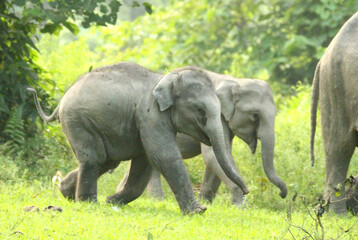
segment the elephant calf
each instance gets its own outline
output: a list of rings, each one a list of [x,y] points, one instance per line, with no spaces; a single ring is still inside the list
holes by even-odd
[[[203,69],[200,70],[207,75],[213,83],[216,89],[216,93],[220,100],[222,113],[224,118],[223,122],[225,138],[227,149],[232,167],[238,172],[231,154],[232,150],[232,142],[234,135],[242,139],[250,148],[253,154],[255,152],[257,144],[257,140],[260,139],[262,148],[262,161],[265,172],[270,181],[280,189],[280,197],[285,198],[287,194],[287,189],[286,185],[276,173],[273,162],[275,142],[275,135],[274,128],[275,124],[276,108],[274,104],[272,92],[269,86],[265,81],[254,79],[238,79],[228,75],[219,74]],[[202,144],[198,141],[187,135],[179,133],[176,138],[177,143],[182,156],[184,159],[193,157],[202,154],[206,167],[204,178],[200,194],[202,198],[211,202],[215,195],[222,180],[228,187],[232,196],[232,204],[239,206],[243,203],[243,195],[240,188],[225,175],[217,160],[212,147]],[[148,190],[150,194],[158,198],[164,198],[159,172],[154,172],[148,186]]]
[[[131,160],[130,170],[119,191],[106,199],[108,203],[127,204],[140,196],[146,187],[152,172],[152,164],[164,176],[171,188],[183,213],[192,213],[203,212],[206,208],[195,200],[190,180],[175,140],[176,133],[181,132],[213,147],[217,159],[224,171],[235,184],[239,185],[245,195],[248,190],[242,178],[231,167],[226,149],[221,119],[220,102],[215,93],[214,86],[207,75],[195,68],[182,68],[165,75],[153,72],[134,63],[125,62],[108,66],[101,67],[85,74],[76,81],[63,97],[53,113],[49,117],[44,114],[39,103],[34,89],[28,88],[34,94],[36,106],[42,119],[46,121],[52,121],[58,119],[79,163],[79,167],[68,174],[61,182],[60,189],[63,195],[69,199],[97,201],[97,180],[102,174],[115,167],[122,161]]]

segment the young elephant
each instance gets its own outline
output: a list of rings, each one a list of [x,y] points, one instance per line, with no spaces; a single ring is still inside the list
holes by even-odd
[[[321,121],[323,141],[325,150],[326,174],[324,197],[332,203],[332,209],[338,214],[346,214],[345,192],[343,188],[340,196],[336,197],[334,193],[334,188],[345,181],[350,161],[355,149],[358,145],[358,40],[358,13],[355,13],[343,26],[329,45],[316,68],[313,82],[311,108],[311,154],[312,166],[314,162],[314,139],[316,127],[316,118],[318,102],[320,98],[321,104]]]
[[[212,145],[221,165],[228,177],[241,187],[246,195],[248,190],[243,180],[230,166],[228,156],[225,148],[220,110],[220,103],[215,93],[214,87],[206,74],[192,68],[185,68],[174,71],[166,75],[152,72],[136,64],[126,62],[99,68],[81,76],[66,93],[51,116],[46,116],[41,109],[34,89],[27,89],[35,93],[35,100],[40,116],[46,121],[59,120],[63,130],[79,162],[79,168],[71,172],[62,180],[60,189],[64,196],[71,199],[97,201],[97,179],[108,170],[116,167],[121,161],[131,160],[129,174],[122,186],[120,191],[107,198],[107,202],[111,203],[126,204],[138,198],[146,187],[152,172],[152,164],[164,175],[174,194],[183,213],[192,213],[203,212],[206,208],[195,200],[190,181],[174,138],[177,132],[185,133],[206,144]]]
[[[216,93],[220,100],[222,113],[224,117],[224,131],[227,147],[227,151],[230,157],[231,166],[238,172],[231,154],[232,148],[232,141],[235,134],[251,147],[252,154],[256,151],[257,139],[261,139],[262,153],[262,161],[265,172],[270,181],[280,189],[280,197],[285,198],[287,194],[287,189],[286,185],[276,173],[273,162],[275,139],[274,129],[276,112],[271,89],[265,81],[253,79],[238,79],[231,76],[218,74],[202,69],[201,71],[207,74],[216,87]],[[200,142],[184,134],[178,134],[176,140],[182,156],[184,159],[193,157],[202,153],[206,168],[203,182],[200,194],[202,198],[211,202],[215,195],[222,180],[228,187],[232,195],[232,203],[239,206],[243,203],[243,195],[241,189],[226,176],[219,164],[211,147],[200,144]],[[151,180],[148,186],[148,190],[150,194],[158,198],[164,198],[159,172],[155,172],[152,176]]]

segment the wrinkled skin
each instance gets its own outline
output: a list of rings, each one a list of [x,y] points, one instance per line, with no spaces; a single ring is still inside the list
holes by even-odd
[[[123,182],[119,191],[107,198],[107,203],[126,204],[138,198],[144,190],[149,180],[154,166],[165,178],[169,184],[183,213],[196,213],[203,212],[206,208],[195,200],[191,184],[175,140],[176,133],[181,132],[187,134],[201,142],[213,146],[215,153],[227,175],[247,193],[247,188],[241,177],[230,166],[224,143],[223,127],[221,123],[220,103],[215,93],[214,87],[206,75],[193,68],[185,68],[174,71],[166,75],[152,72],[134,63],[121,63],[102,67],[85,74],[68,90],[51,116],[46,116],[43,112],[35,95],[35,102],[41,117],[46,121],[59,120],[63,130],[79,162],[79,167],[71,172],[61,181],[60,190],[65,197],[79,201],[84,200],[97,201],[97,180],[103,173],[118,166],[121,161],[131,160],[130,170]],[[32,88],[27,90],[35,92]]]
[[[325,152],[326,168],[326,178],[324,196],[326,200],[330,199],[332,209],[338,214],[346,214],[345,191],[343,188],[340,197],[335,196],[333,188],[345,181],[350,161],[355,149],[358,145],[357,131],[358,129],[358,31],[358,14],[355,14],[346,22],[331,42],[317,66],[315,73],[313,82],[311,108],[311,152],[312,166],[314,162],[314,139],[316,124],[316,119],[318,100],[320,99],[321,118],[322,132]]]
[[[273,161],[274,145],[275,141],[274,130],[276,110],[273,99],[272,92],[267,83],[261,80],[251,79],[238,79],[231,76],[218,74],[202,69],[209,77],[216,87],[216,91],[221,103],[222,112],[224,117],[223,122],[225,138],[228,153],[230,157],[231,166],[238,172],[232,156],[232,140],[235,135],[244,141],[250,148],[253,154],[255,152],[258,138],[260,139],[262,148],[262,159],[265,172],[271,182],[279,188],[281,197],[285,198],[287,194],[287,189],[286,185],[277,174],[274,168]],[[176,140],[182,156],[184,159],[193,157],[202,154],[206,167],[204,178],[200,194],[202,198],[211,202],[215,195],[222,180],[227,185],[231,193],[233,204],[239,206],[243,205],[243,195],[241,189],[226,176],[218,163],[212,148],[201,143],[191,137],[184,134],[178,134]],[[163,199],[164,195],[160,180],[160,174],[157,172],[152,175],[151,181],[148,186],[149,193],[156,198]]]

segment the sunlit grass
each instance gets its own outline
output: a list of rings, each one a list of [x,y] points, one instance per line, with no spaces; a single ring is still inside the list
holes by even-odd
[[[249,204],[247,208],[238,209],[230,204],[230,198],[227,193],[221,193],[212,205],[207,204],[208,210],[202,215],[186,216],[182,215],[176,202],[171,194],[167,194],[167,200],[159,201],[143,196],[128,205],[117,208],[104,202],[105,196],[112,193],[110,192],[99,195],[99,204],[70,202],[63,198],[58,191],[51,185],[37,182],[29,184],[19,183],[10,185],[0,184],[0,239],[7,239],[155,239],[292,239],[291,233],[299,239],[307,235],[302,231],[289,225],[284,219],[288,219],[289,200],[280,200],[285,209],[281,210],[274,210]],[[342,232],[356,223],[357,218],[349,216],[341,218],[331,214],[326,214],[322,220],[325,227],[325,235],[334,238],[341,234],[345,234],[343,239],[355,239],[358,235],[358,230],[355,226],[347,233]],[[316,232],[315,222],[310,217],[307,210],[296,205],[302,205],[301,201],[297,200],[292,204],[291,224],[299,226],[307,230],[313,235],[321,236],[321,232]],[[49,205],[60,206],[63,210],[62,212],[44,211],[44,208]],[[40,212],[25,212],[23,207],[34,205],[39,208]],[[106,181],[116,184],[118,175],[106,175]]]
[[[249,149],[242,141],[235,139],[233,154],[239,168],[251,192],[246,199],[247,207],[239,209],[231,205],[231,197],[226,187],[222,184],[213,204],[204,203],[208,208],[204,215],[183,216],[167,184],[163,181],[166,198],[165,202],[149,198],[145,193],[138,199],[125,206],[117,208],[105,202],[105,198],[113,193],[128,167],[128,162],[121,163],[113,174],[105,174],[99,179],[98,190],[99,204],[71,202],[67,201],[52,184],[50,179],[57,169],[50,170],[48,178],[29,182],[25,179],[18,178],[11,183],[0,182],[0,239],[301,239],[305,236],[309,239],[322,239],[322,229],[317,224],[314,209],[318,196],[322,194],[325,175],[323,148],[319,125],[317,130],[316,145],[316,153],[317,161],[315,167],[310,167],[309,149],[309,89],[299,90],[297,97],[289,99],[286,106],[281,106],[276,120],[276,139],[275,164],[277,172],[287,184],[289,192],[287,199],[281,199],[277,188],[267,181],[261,164],[260,145],[256,154],[252,155]],[[350,215],[339,217],[330,212],[323,214],[324,239],[358,239],[357,218]],[[204,170],[204,166],[201,156],[185,161],[194,186],[200,184]],[[354,155],[348,174],[355,174],[357,170],[357,155]],[[63,212],[44,211],[45,207],[51,205],[62,207]],[[40,212],[25,212],[23,207],[34,205],[39,208]],[[297,195],[296,200],[292,201],[293,195]]]

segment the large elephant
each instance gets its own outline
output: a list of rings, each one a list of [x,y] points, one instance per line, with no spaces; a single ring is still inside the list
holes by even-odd
[[[337,214],[341,214],[346,212],[345,192],[343,182],[345,181],[350,161],[354,151],[358,144],[358,48],[358,13],[355,13],[343,26],[329,45],[316,68],[313,81],[311,108],[311,137],[310,141],[312,166],[314,163],[314,140],[316,125],[316,118],[318,102],[320,98],[321,104],[321,122],[326,164],[326,178],[324,194],[325,199],[330,200],[332,207]],[[334,190],[339,184],[343,185],[340,196],[336,197]]]
[[[59,120],[63,130],[79,162],[79,168],[69,173],[61,183],[60,190],[65,197],[81,200],[97,201],[97,180],[99,176],[118,165],[121,161],[131,160],[129,174],[120,191],[107,198],[107,202],[112,203],[125,204],[134,200],[140,196],[146,187],[152,172],[152,164],[164,175],[172,190],[183,213],[192,213],[203,212],[206,208],[195,200],[191,184],[175,140],[176,133],[181,132],[189,135],[205,144],[212,145],[221,166],[230,179],[241,187],[242,191],[247,194],[248,190],[243,180],[230,166],[225,144],[221,118],[220,103],[215,93],[214,87],[206,74],[201,72],[194,68],[185,68],[173,71],[166,75],[153,72],[136,64],[125,62],[99,68],[83,75],[73,85],[65,94],[51,116],[46,116],[43,112],[39,103],[34,89],[29,88],[34,94],[36,106],[42,119],[46,121]]]
[[[287,189],[286,185],[276,173],[273,162],[275,142],[275,131],[274,131],[276,111],[271,90],[269,86],[265,81],[254,79],[240,79],[227,75],[218,74],[204,69],[200,70],[207,75],[216,87],[216,93],[220,100],[222,113],[224,117],[223,121],[225,138],[232,167],[238,171],[231,155],[233,136],[237,136],[247,143],[253,153],[255,153],[257,142],[257,138],[261,140],[263,166],[266,174],[270,181],[280,189],[280,197],[285,198],[287,194]],[[217,160],[212,147],[203,144],[189,136],[184,134],[178,134],[176,140],[181,154],[184,159],[193,157],[202,154],[206,167],[204,178],[200,194],[202,198],[211,202],[215,196],[219,186],[222,180],[228,187],[232,196],[232,204],[239,206],[243,203],[243,195],[241,189],[233,182],[228,178],[220,166]],[[164,198],[159,172],[154,172],[148,186],[148,192],[153,196],[160,199]],[[118,190],[120,189],[122,184],[120,184]]]

